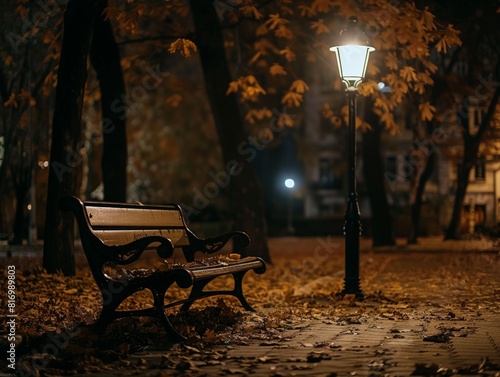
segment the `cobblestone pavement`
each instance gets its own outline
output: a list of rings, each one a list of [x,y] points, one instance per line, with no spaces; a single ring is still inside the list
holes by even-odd
[[[358,323],[344,324],[321,321],[307,320],[297,329],[287,331],[280,342],[267,342],[255,341],[244,345],[217,347],[208,352],[202,351],[203,356],[193,358],[191,370],[184,373],[191,375],[219,376],[225,375],[286,376],[408,376],[412,375],[431,376],[467,375],[488,376],[500,376],[500,315],[486,315],[478,320],[471,321],[458,318],[454,321],[444,320],[395,320],[380,318],[366,318]],[[161,365],[165,350],[150,351],[134,356],[146,360],[148,364]],[[147,375],[155,376],[172,375],[167,373],[162,374],[157,371],[149,371]],[[221,361],[217,361],[217,355],[224,355]],[[207,362],[212,355],[216,357]]]
[[[192,367],[189,373],[208,376],[241,375],[270,376],[407,376],[411,375],[432,376],[466,375],[489,376],[500,376],[500,312],[497,305],[491,310],[487,304],[463,302],[461,308],[451,308],[445,301],[449,298],[434,292],[420,292],[422,297],[427,297],[418,307],[393,304],[399,315],[376,315],[360,313],[359,307],[354,306],[350,314],[344,312],[343,320],[332,320],[321,318],[305,318],[290,325],[277,341],[251,340],[242,344],[235,343],[208,351],[202,351],[200,355],[191,359]],[[438,256],[443,253],[487,253],[498,256],[492,259],[495,264],[499,262],[497,246],[490,240],[470,240],[463,242],[443,242],[438,237],[423,239],[419,245],[406,246],[402,241],[398,246],[372,249],[366,239],[361,244],[363,259],[374,258],[383,258],[382,269],[370,283],[387,284],[394,270],[403,278],[418,264],[426,264],[432,269],[436,263],[442,263]],[[135,356],[160,365],[163,353],[150,350]],[[291,238],[271,240],[271,248],[284,250],[298,240]],[[495,287],[487,287],[494,293],[489,302],[500,299],[500,284]],[[467,266],[454,265],[453,269],[467,268]],[[301,240],[304,247],[308,248],[307,240]],[[470,284],[480,284],[479,280]],[[161,374],[150,372],[154,376]]]
[[[439,338],[444,326],[450,326],[450,322],[434,321],[421,321],[378,319],[368,318],[359,324],[343,325],[312,321],[299,330],[291,331],[284,336],[290,339],[280,344],[263,345],[259,343],[232,348],[227,355],[234,358],[223,366],[203,366],[203,371],[211,375],[216,375],[221,371],[246,374],[268,375],[326,376],[335,374],[347,376],[394,375],[407,376],[418,371],[416,365],[421,364],[422,375],[434,375],[432,363],[438,368],[457,369],[461,368],[464,372],[473,372],[473,366],[482,362],[486,356],[498,366],[500,362],[500,328],[498,315],[484,318],[479,322],[456,322],[453,327],[448,327],[456,336],[452,335],[447,339]],[[437,337],[435,341],[423,341],[433,336]],[[255,358],[263,362],[254,364]]]

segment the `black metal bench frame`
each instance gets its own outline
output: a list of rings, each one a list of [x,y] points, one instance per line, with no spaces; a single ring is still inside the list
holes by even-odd
[[[207,265],[177,264],[166,270],[152,270],[145,276],[111,276],[105,271],[108,265],[128,265],[137,260],[146,249],[156,249],[158,256],[164,259],[172,257],[175,248],[182,248],[186,262],[194,262],[197,251],[207,254],[214,253],[222,249],[230,239],[234,238],[235,246],[244,248],[249,245],[250,239],[246,233],[237,231],[211,238],[203,239],[197,237],[186,225],[180,206],[174,204],[168,205],[149,205],[105,202],[83,202],[75,196],[66,196],[59,201],[61,210],[72,211],[78,223],[82,245],[93,276],[102,294],[103,308],[94,327],[95,332],[103,332],[108,325],[116,319],[131,316],[149,316],[157,318],[162,324],[168,334],[177,342],[187,339],[172,326],[165,309],[181,304],[180,312],[187,311],[195,300],[218,295],[230,295],[236,297],[247,311],[255,311],[244,297],[242,285],[244,275],[250,270],[260,274],[266,271],[265,261],[257,257],[245,257],[230,263],[219,263]],[[135,293],[145,289],[151,291],[154,303],[152,307],[138,310],[116,310],[122,302]],[[214,279],[224,275],[233,275],[234,285],[233,290],[204,291],[205,286]],[[189,296],[185,299],[165,304],[165,293],[174,282],[181,288],[192,288]]]

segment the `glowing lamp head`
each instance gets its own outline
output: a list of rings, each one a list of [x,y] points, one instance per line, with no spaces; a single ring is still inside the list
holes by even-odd
[[[286,179],[284,183],[287,188],[292,189],[295,185],[295,183],[293,179]]]
[[[357,86],[361,83],[365,76],[370,52],[375,51],[374,47],[369,46],[368,42],[364,33],[359,28],[356,17],[351,17],[348,21],[347,27],[340,32],[338,44],[329,49],[336,53],[340,77],[346,85],[347,90],[356,90]]]

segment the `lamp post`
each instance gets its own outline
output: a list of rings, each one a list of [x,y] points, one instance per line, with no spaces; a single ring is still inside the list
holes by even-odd
[[[361,231],[360,215],[356,185],[356,129],[355,125],[356,105],[358,91],[357,87],[362,81],[365,75],[370,52],[376,50],[367,44],[365,35],[360,31],[356,17],[351,17],[348,21],[347,27],[340,32],[339,41],[337,45],[329,49],[336,53],[340,77],[346,86],[346,94],[348,98],[349,116],[349,190],[346,213],[344,219],[345,253],[345,280],[342,295],[353,294],[359,299],[364,299],[364,294],[360,287],[359,268],[359,238]]]
[[[285,187],[289,190],[288,207],[287,225],[287,229],[286,230],[287,234],[291,235],[295,233],[295,229],[293,228],[292,221],[292,212],[293,192],[292,192],[295,185],[295,183],[293,179],[289,178],[284,181]]]

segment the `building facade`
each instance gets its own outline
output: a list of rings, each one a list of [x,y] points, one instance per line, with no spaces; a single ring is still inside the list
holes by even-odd
[[[415,142],[414,132],[416,120],[402,109],[396,116],[401,132],[398,136],[382,135],[382,153],[384,157],[387,196],[396,220],[396,230],[399,235],[407,234],[409,227],[409,205],[416,169],[417,173],[429,153],[437,154],[434,171],[426,186],[423,200],[421,230],[424,234],[435,233],[442,234],[450,220],[457,181],[457,167],[463,155],[463,146],[459,124],[444,127],[437,133],[438,137],[429,141]],[[308,218],[342,218],[345,212],[347,193],[347,175],[348,137],[346,127],[336,127],[321,115],[324,102],[331,104],[332,109],[340,114],[340,110],[348,101],[342,91],[334,91],[331,84],[334,80],[333,71],[307,70],[310,90],[304,100],[303,132],[297,142],[299,157],[303,163],[303,186],[297,199],[303,201],[303,217]],[[460,233],[469,233],[480,227],[500,227],[500,159],[497,154],[500,149],[500,129],[492,129],[481,146],[478,160],[470,174],[468,187],[461,218]],[[357,174],[359,201],[362,218],[370,219],[371,215],[362,173],[361,151],[363,147],[361,131],[357,131]],[[455,119],[467,122],[472,134],[484,117],[485,107],[478,103],[469,103],[467,115]],[[363,114],[363,99],[358,100],[358,114]]]

